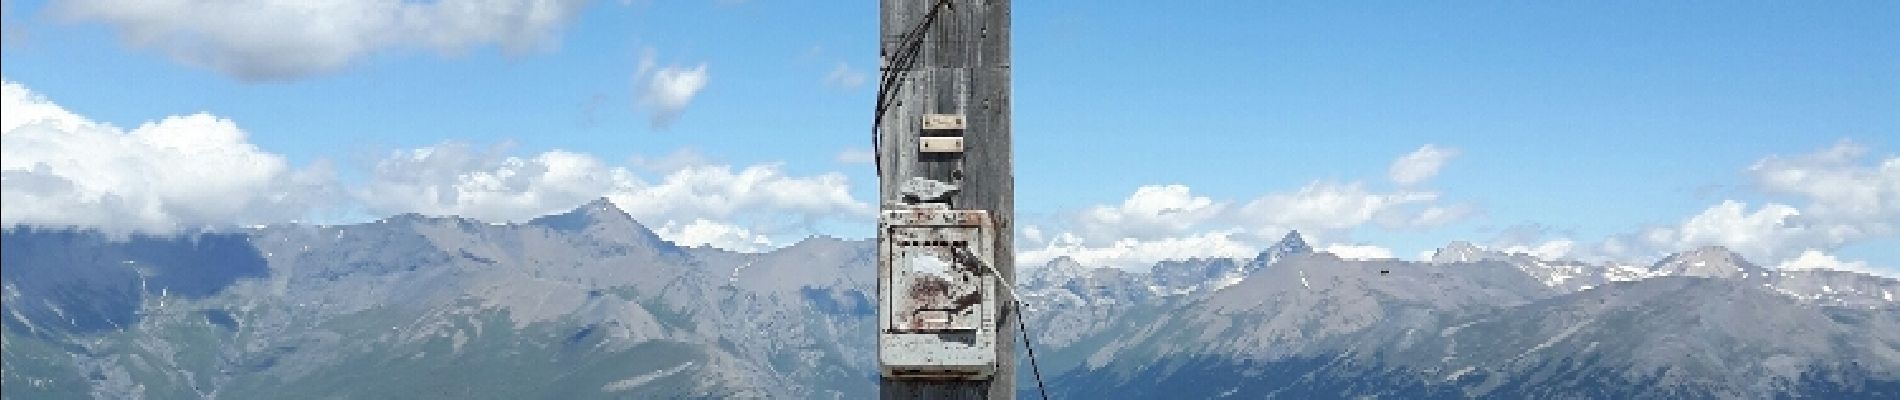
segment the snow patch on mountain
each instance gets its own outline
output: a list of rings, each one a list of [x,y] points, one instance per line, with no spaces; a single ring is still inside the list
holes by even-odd
[[[1431,262],[1437,264],[1444,264],[1474,262],[1481,261],[1489,258],[1491,253],[1469,242],[1463,241],[1453,241],[1448,246],[1439,249],[1432,255]]]
[[[601,389],[605,392],[621,392],[641,386],[658,379],[673,375],[695,365],[693,361],[688,361],[679,365],[665,369],[635,376],[609,383]]]
[[[1509,264],[1546,286],[1565,292],[1575,292],[1598,287],[1611,282],[1631,282],[1660,277],[1681,276],[1762,281],[1763,286],[1791,298],[1809,303],[1861,307],[1896,302],[1889,292],[1900,291],[1900,281],[1856,272],[1825,269],[1766,269],[1721,246],[1708,246],[1669,255],[1648,266],[1612,262],[1593,264],[1570,260],[1548,260],[1528,254],[1492,251],[1468,242],[1457,241],[1435,251],[1431,261],[1435,265],[1453,265],[1492,262]]]

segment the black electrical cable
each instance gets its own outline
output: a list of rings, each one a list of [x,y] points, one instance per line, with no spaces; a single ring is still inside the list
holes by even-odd
[[[1026,308],[1016,292],[1014,283],[1003,279],[1000,271],[978,259],[966,249],[961,247],[953,247],[952,254],[955,262],[975,265],[987,269],[1001,281],[1015,307],[1016,318],[1024,345],[1032,368],[1032,373],[1036,381],[1039,392],[1044,400],[1048,399],[1047,391],[1040,373],[1039,365],[1024,321],[1024,312]]]
[[[1027,309],[1019,299],[1013,299],[1017,309],[1016,316],[1023,342],[1028,353],[1028,357],[1032,367],[1032,373],[1036,381],[1038,390],[1043,400],[1048,400],[1047,392],[1042,379],[1032,343],[1028,334],[1026,326],[1023,321],[1025,316],[1023,311]]]
[[[950,0],[938,0],[917,24],[900,37],[896,52],[881,72],[879,89],[876,99],[873,126],[873,141],[874,167],[881,176],[882,159],[880,147],[881,143],[881,135],[880,126],[894,96],[897,92],[894,87],[899,83],[900,72],[912,69],[916,60],[922,49],[922,36],[939,15],[939,11],[950,7]]]

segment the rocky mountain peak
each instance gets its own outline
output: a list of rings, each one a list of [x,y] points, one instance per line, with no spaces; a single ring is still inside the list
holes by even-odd
[[[601,197],[582,205],[570,213],[585,213],[596,216],[603,217],[607,217],[622,218],[631,220],[633,218],[629,214],[622,210],[609,199],[605,197]]]
[[[1310,254],[1316,252],[1304,239],[1302,235],[1296,230],[1291,230],[1277,242],[1262,252],[1254,261],[1256,267],[1270,265],[1289,256],[1299,254]]]
[[[1045,266],[1050,272],[1059,272],[1064,275],[1073,276],[1082,274],[1087,272],[1088,268],[1084,266],[1074,259],[1068,256],[1059,256],[1049,262]]]
[[[1020,272],[1025,285],[1038,288],[1059,286],[1073,280],[1084,277],[1089,273],[1090,269],[1069,256],[1059,256],[1039,267],[1025,269]]]
[[[1291,254],[1310,253],[1314,251],[1297,230],[1291,230],[1281,239],[1269,249],[1278,250],[1285,254]]]
[[[1651,270],[1658,275],[1669,276],[1688,276],[1734,278],[1742,278],[1762,276],[1764,269],[1746,260],[1739,255],[1722,246],[1706,246],[1671,255],[1652,265]]]
[[[1489,251],[1483,249],[1467,241],[1453,241],[1446,246],[1435,251],[1432,257],[1431,261],[1438,264],[1468,262],[1473,262],[1486,259],[1491,255]]]
[[[557,230],[570,231],[584,230],[592,226],[604,224],[628,224],[639,225],[630,215],[620,209],[606,198],[602,197],[582,205],[568,212],[540,217],[530,220],[529,224],[542,226]]]

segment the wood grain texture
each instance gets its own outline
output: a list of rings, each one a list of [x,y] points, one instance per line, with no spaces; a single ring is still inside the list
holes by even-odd
[[[893,72],[900,74],[893,102],[878,123],[883,132],[876,149],[880,154],[880,204],[897,204],[900,184],[916,176],[957,184],[962,189],[951,198],[951,208],[989,210],[997,233],[994,259],[1006,285],[1015,282],[1013,238],[1013,163],[1010,122],[1010,2],[1006,0],[951,0],[925,35],[920,59],[912,68]],[[883,380],[879,391],[884,399],[1015,399],[1015,352],[1018,335],[1015,308],[1004,303],[998,325],[998,370],[991,381],[925,381]],[[887,70],[905,32],[913,28],[939,2],[935,0],[881,0],[881,57]],[[962,154],[920,153],[919,142],[924,114],[966,114],[965,150]]]

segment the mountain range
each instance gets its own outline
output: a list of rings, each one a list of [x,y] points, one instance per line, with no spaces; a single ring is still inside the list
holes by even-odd
[[[0,394],[7,398],[866,398],[876,396],[874,242],[817,237],[762,254],[670,244],[603,199],[567,212],[512,225],[408,214],[361,224],[326,226],[283,224],[232,231],[116,237],[85,230],[14,227],[0,235]],[[1315,250],[1295,231],[1251,259],[1203,258],[1158,263],[1145,272],[1086,266],[1065,258],[1021,269],[1018,285],[1043,378],[1055,398],[1472,398],[1900,398],[1900,280],[1848,271],[1764,269],[1721,247],[1690,249],[1648,265],[1594,264],[1488,251],[1467,243],[1450,243],[1427,262],[1343,259]],[[1019,383],[1033,391],[1030,368],[1018,368]]]

